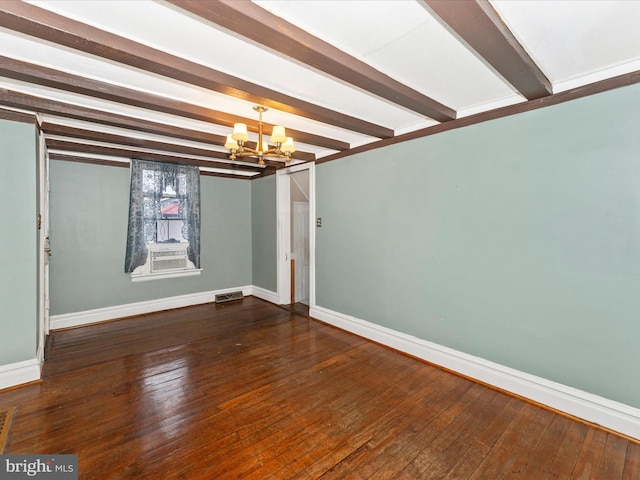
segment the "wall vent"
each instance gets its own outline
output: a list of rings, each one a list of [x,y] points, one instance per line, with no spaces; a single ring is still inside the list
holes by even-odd
[[[241,291],[235,291],[237,292],[232,292],[220,294],[216,294],[215,297],[215,302],[218,303],[222,303],[237,300],[243,299],[243,292]]]

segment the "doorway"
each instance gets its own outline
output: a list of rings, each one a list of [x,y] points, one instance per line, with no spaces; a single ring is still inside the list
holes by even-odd
[[[315,164],[308,163],[277,171],[278,211],[278,291],[279,303],[283,305],[290,305],[295,311],[308,309],[314,302],[314,258],[315,232],[311,221],[315,211],[314,199],[315,193]]]
[[[292,218],[292,257],[293,267],[292,290],[291,295],[292,303],[301,303],[309,306],[309,280],[310,276],[309,259],[309,201],[293,201]]]

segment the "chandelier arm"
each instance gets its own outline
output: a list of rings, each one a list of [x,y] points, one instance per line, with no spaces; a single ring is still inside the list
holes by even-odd
[[[281,158],[291,157],[292,156],[283,152],[278,148],[273,148],[263,152],[262,156],[266,157],[270,157]],[[260,152],[249,147],[244,147],[243,151],[237,150],[235,154],[237,157],[258,156]]]
[[[250,150],[252,151],[246,151],[235,154],[241,157],[254,156],[258,154],[256,153],[258,152]]]

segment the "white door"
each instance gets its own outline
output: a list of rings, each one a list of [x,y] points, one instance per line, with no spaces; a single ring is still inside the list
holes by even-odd
[[[310,255],[309,252],[309,202],[293,202],[293,249],[295,261],[295,302],[300,302],[309,305],[309,300]]]

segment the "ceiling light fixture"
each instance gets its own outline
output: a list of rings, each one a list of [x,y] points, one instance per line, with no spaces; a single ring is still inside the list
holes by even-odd
[[[284,158],[287,163],[291,161],[291,154],[296,151],[292,137],[286,137],[285,126],[274,126],[270,139],[271,143],[276,146],[269,146],[265,138],[263,138],[263,130],[262,113],[268,110],[268,108],[260,105],[252,107],[259,113],[258,138],[256,149],[251,148],[245,145],[245,142],[249,140],[247,129],[247,125],[243,123],[235,123],[233,133],[227,135],[227,139],[224,146],[230,151],[230,159],[235,161],[237,157],[257,156],[260,165],[265,165],[264,157]]]

